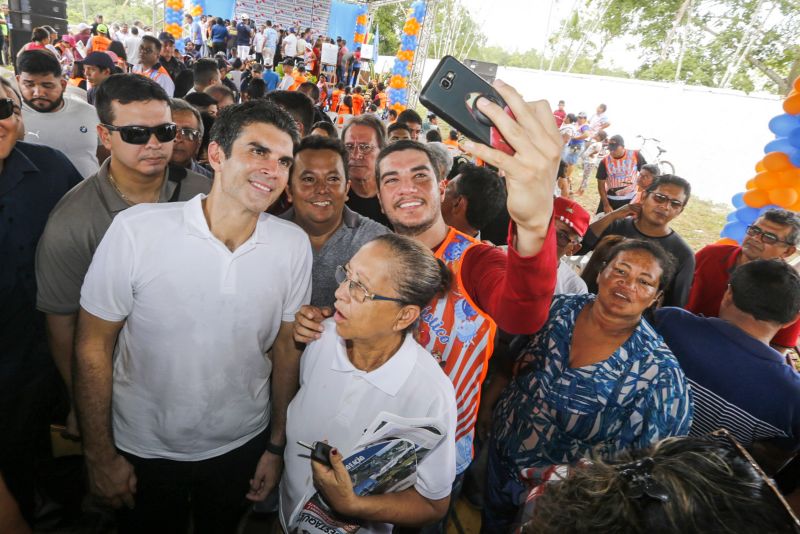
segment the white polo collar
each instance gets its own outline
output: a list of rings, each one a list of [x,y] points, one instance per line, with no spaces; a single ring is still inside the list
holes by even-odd
[[[336,355],[331,364],[331,370],[358,374],[365,380],[388,395],[395,396],[403,385],[410,377],[416,363],[417,353],[417,347],[412,335],[407,334],[399,350],[386,362],[380,367],[370,372],[365,372],[355,368],[347,356],[345,340],[337,335]]]
[[[211,232],[203,212],[202,200],[208,197],[204,194],[199,194],[194,197],[185,203],[183,210],[184,218],[184,223],[188,234],[207,239],[217,239]],[[272,216],[266,213],[261,213],[253,235],[250,239],[255,243],[262,244],[267,242],[268,235],[267,220]]]

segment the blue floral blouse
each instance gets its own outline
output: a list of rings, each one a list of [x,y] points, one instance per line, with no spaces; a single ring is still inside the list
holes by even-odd
[[[577,318],[584,306],[596,298],[593,294],[581,295],[559,295],[554,298],[547,323],[531,339],[518,358],[516,376],[503,393],[495,410],[493,434],[498,453],[505,467],[518,478],[520,469],[575,462],[594,450],[607,457],[621,450],[645,447],[663,438],[688,434],[692,413],[691,393],[686,378],[676,359],[661,337],[646,320],[642,320],[628,340],[605,361],[578,368],[569,368],[572,335]]]

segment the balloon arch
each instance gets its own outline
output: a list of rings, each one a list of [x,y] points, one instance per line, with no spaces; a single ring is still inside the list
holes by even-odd
[[[721,232],[722,242],[733,244],[742,242],[747,228],[765,211],[772,208],[782,208],[800,213],[800,76],[794,81],[793,89],[783,102],[783,113],[772,118],[769,123],[769,129],[776,137],[764,147],[765,156],[755,165],[755,176],[746,183],[746,191],[735,194],[732,200],[735,210],[728,215],[727,223]]]

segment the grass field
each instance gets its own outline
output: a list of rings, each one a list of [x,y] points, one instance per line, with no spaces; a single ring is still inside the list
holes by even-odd
[[[697,198],[692,196],[683,212],[671,223],[671,227],[683,237],[695,252],[704,246],[720,240],[719,234],[725,224],[727,214],[733,209],[728,206]],[[575,196],[575,200],[592,214],[596,211],[599,201],[599,196],[597,190],[596,181],[592,177],[589,181],[588,189],[583,196]],[[572,177],[573,190],[577,190],[580,184],[581,178],[576,171]]]

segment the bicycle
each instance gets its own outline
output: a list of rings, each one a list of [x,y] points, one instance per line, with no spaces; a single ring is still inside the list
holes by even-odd
[[[647,157],[648,163],[657,164],[662,174],[675,174],[675,166],[669,161],[661,158],[661,155],[668,151],[658,144],[662,142],[655,138],[645,137],[641,135],[635,136],[642,141],[639,151],[643,152],[649,141],[656,144],[657,153],[652,162]]]

